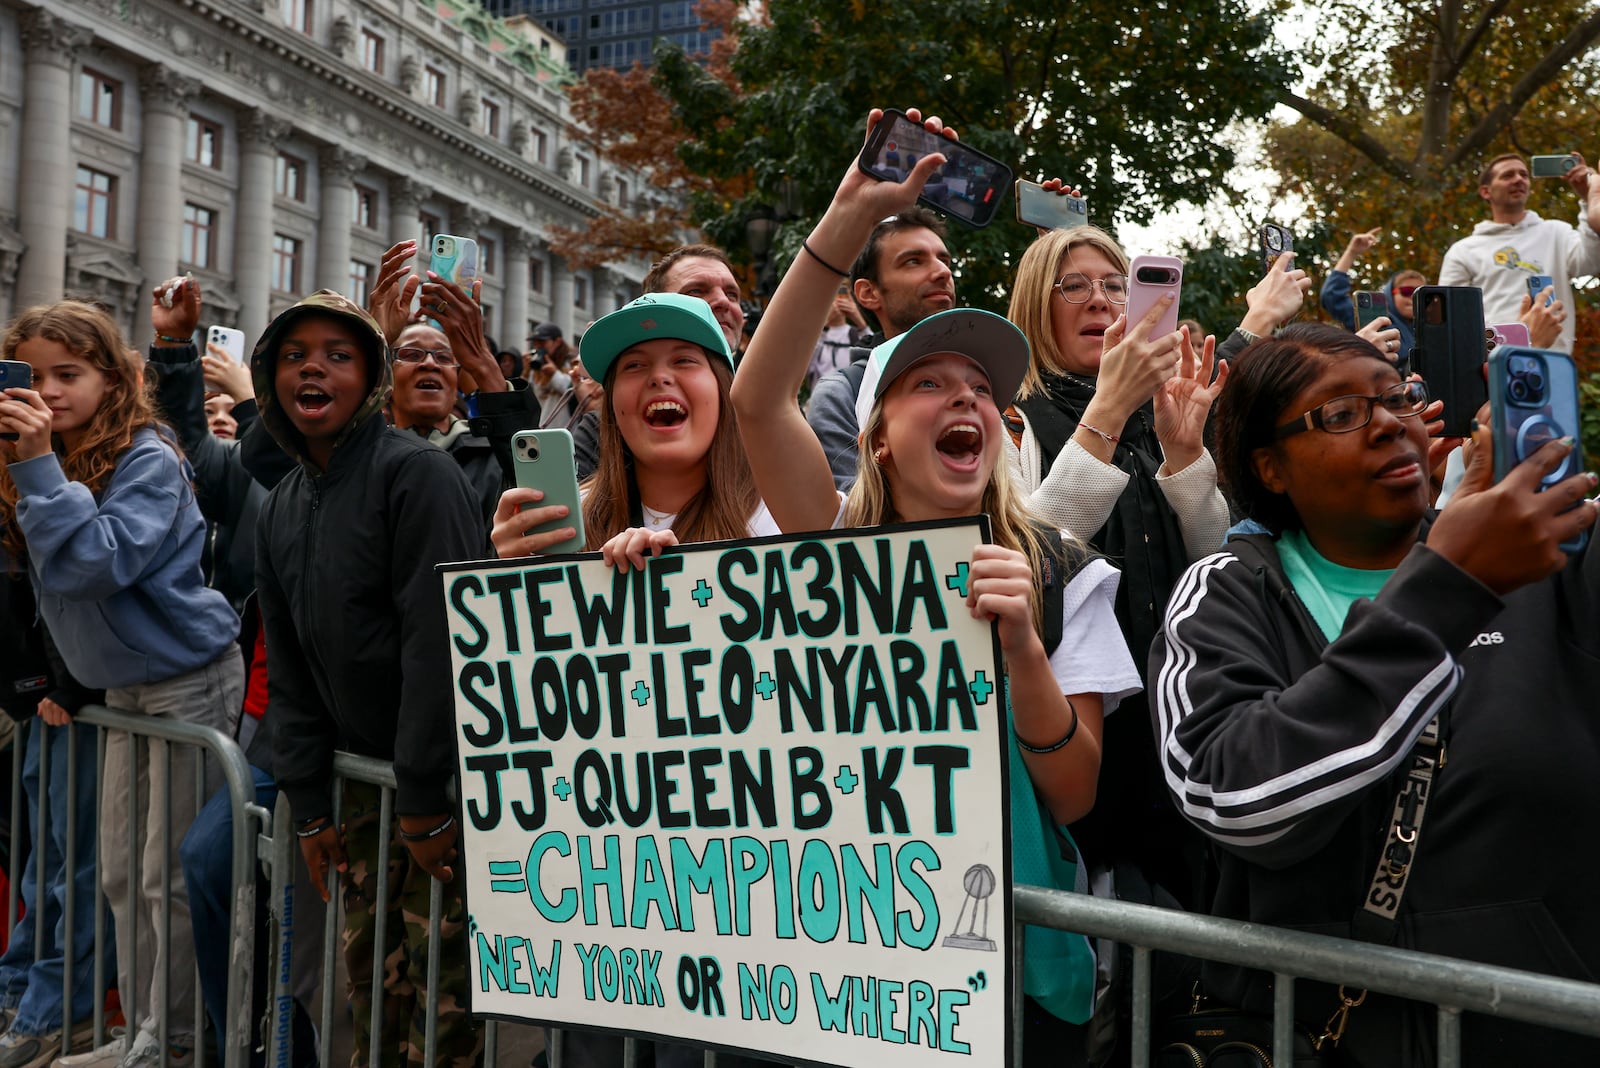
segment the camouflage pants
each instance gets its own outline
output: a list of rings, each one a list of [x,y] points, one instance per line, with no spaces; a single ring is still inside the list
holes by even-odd
[[[483,1046],[482,1025],[467,1016],[468,943],[461,875],[444,887],[440,940],[439,990],[432,1005],[426,994],[430,876],[415,863],[399,838],[396,820],[390,838],[381,994],[382,1001],[378,1064],[383,1068],[424,1068],[424,1028],[429,1015],[437,1018],[437,1067],[470,1068],[479,1060]],[[344,790],[342,813],[348,872],[343,881],[344,928],[343,943],[355,1037],[352,1068],[366,1068],[370,1059],[380,811],[380,787],[347,780]]]

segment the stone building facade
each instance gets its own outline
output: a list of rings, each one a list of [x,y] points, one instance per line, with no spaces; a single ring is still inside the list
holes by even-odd
[[[482,247],[486,328],[504,348],[519,348],[533,324],[554,320],[567,335],[637,294],[645,263],[574,271],[550,250],[550,225],[581,226],[605,199],[622,204],[640,184],[601,165],[573,126],[563,91],[565,66],[463,0],[0,0],[0,315],[66,295],[90,296],[110,306],[138,345],[149,340],[149,287],[169,276],[191,271],[204,285],[205,323],[240,327],[253,342],[272,316],[306,292],[326,286],[363,300],[384,249],[399,239],[445,233],[476,238]]]

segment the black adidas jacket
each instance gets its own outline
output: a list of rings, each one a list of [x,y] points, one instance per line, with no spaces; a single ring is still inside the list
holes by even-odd
[[[1214,914],[1344,937],[1370,883],[1394,798],[1415,740],[1432,715],[1440,714],[1446,758],[1435,780],[1399,924],[1399,946],[1587,981],[1600,977],[1600,852],[1600,616],[1600,552],[1579,554],[1560,575],[1500,598],[1423,545],[1416,546],[1375,600],[1353,605],[1338,640],[1328,644],[1285,578],[1272,538],[1251,535],[1189,568],[1174,593],[1151,653],[1151,703],[1166,782],[1180,809],[1220,846]],[[1432,1065],[1435,1025],[1431,1008],[1374,996],[1353,1013],[1343,1050],[1359,1065]],[[1462,1041],[1468,1064],[1596,1063],[1600,1042],[1468,1015]],[[1271,1011],[1270,975],[1218,967],[1207,972],[1210,993],[1226,1002]],[[1319,1029],[1337,1003],[1326,988],[1302,983],[1294,1003],[1304,1025]]]

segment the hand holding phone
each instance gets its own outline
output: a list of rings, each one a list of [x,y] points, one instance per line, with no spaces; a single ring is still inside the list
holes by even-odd
[[[1016,217],[1019,222],[1046,230],[1074,228],[1088,223],[1086,200],[1080,196],[1048,188],[1044,185],[1020,179],[1015,182],[1016,202]]]
[[[1552,276],[1541,274],[1536,274],[1528,277],[1526,282],[1530,296],[1537,302],[1541,294],[1547,289],[1553,290],[1544,298],[1543,304],[1548,307],[1556,300],[1555,295],[1553,291],[1554,282]]]
[[[857,160],[859,169],[874,179],[902,184],[910,177],[918,161],[937,152],[945,157],[945,163],[929,176],[918,196],[918,201],[973,228],[983,228],[993,221],[1014,176],[1007,165],[963,143],[930,130],[904,112],[888,108],[870,134]]]
[[[526,529],[525,534],[536,534],[556,531],[570,527],[575,532],[573,537],[550,544],[541,550],[542,554],[561,554],[583,552],[586,545],[582,509],[576,473],[572,434],[564,429],[553,428],[518,432],[512,439],[513,456],[517,486],[539,490],[544,496],[538,507],[565,505],[569,514]]]
[[[1530,172],[1532,178],[1562,178],[1579,163],[1579,157],[1574,153],[1559,155],[1533,155],[1530,161]]]
[[[1514,467],[1526,461],[1545,444],[1581,433],[1579,397],[1576,367],[1566,354],[1518,346],[1497,347],[1489,356],[1489,398],[1493,444],[1494,479],[1501,482]],[[1539,479],[1539,493],[1580,472],[1582,452],[1574,447],[1555,468]],[[1570,553],[1582,548],[1587,538],[1587,530],[1561,546]],[[1580,503],[1572,507],[1590,507]]]
[[[5,390],[16,388],[32,389],[32,365],[22,361],[0,361],[0,396],[6,396]],[[20,437],[16,431],[0,431],[0,440],[16,441]]]
[[[1389,312],[1387,295],[1381,291],[1357,291],[1353,294],[1358,332],[1377,318],[1387,317]]]
[[[215,345],[224,350],[229,357],[241,366],[247,361],[246,346],[246,336],[242,330],[213,325],[208,330],[207,340],[208,346]]]
[[[1177,331],[1183,269],[1182,261],[1173,257],[1155,256],[1139,256],[1134,258],[1130,266],[1126,314],[1129,331],[1144,318],[1162,296],[1172,296],[1172,301],[1147,336],[1154,339]]]
[[[471,290],[473,280],[479,276],[478,244],[476,240],[448,234],[438,234],[432,239],[429,270],[441,278],[454,283],[467,291]]]

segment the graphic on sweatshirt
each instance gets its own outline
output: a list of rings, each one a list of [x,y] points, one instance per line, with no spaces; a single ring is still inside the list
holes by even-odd
[[[1493,260],[1496,266],[1511,270],[1521,270],[1536,274],[1546,273],[1540,265],[1523,260],[1515,248],[1510,246],[1506,246],[1496,250],[1493,255]]]

